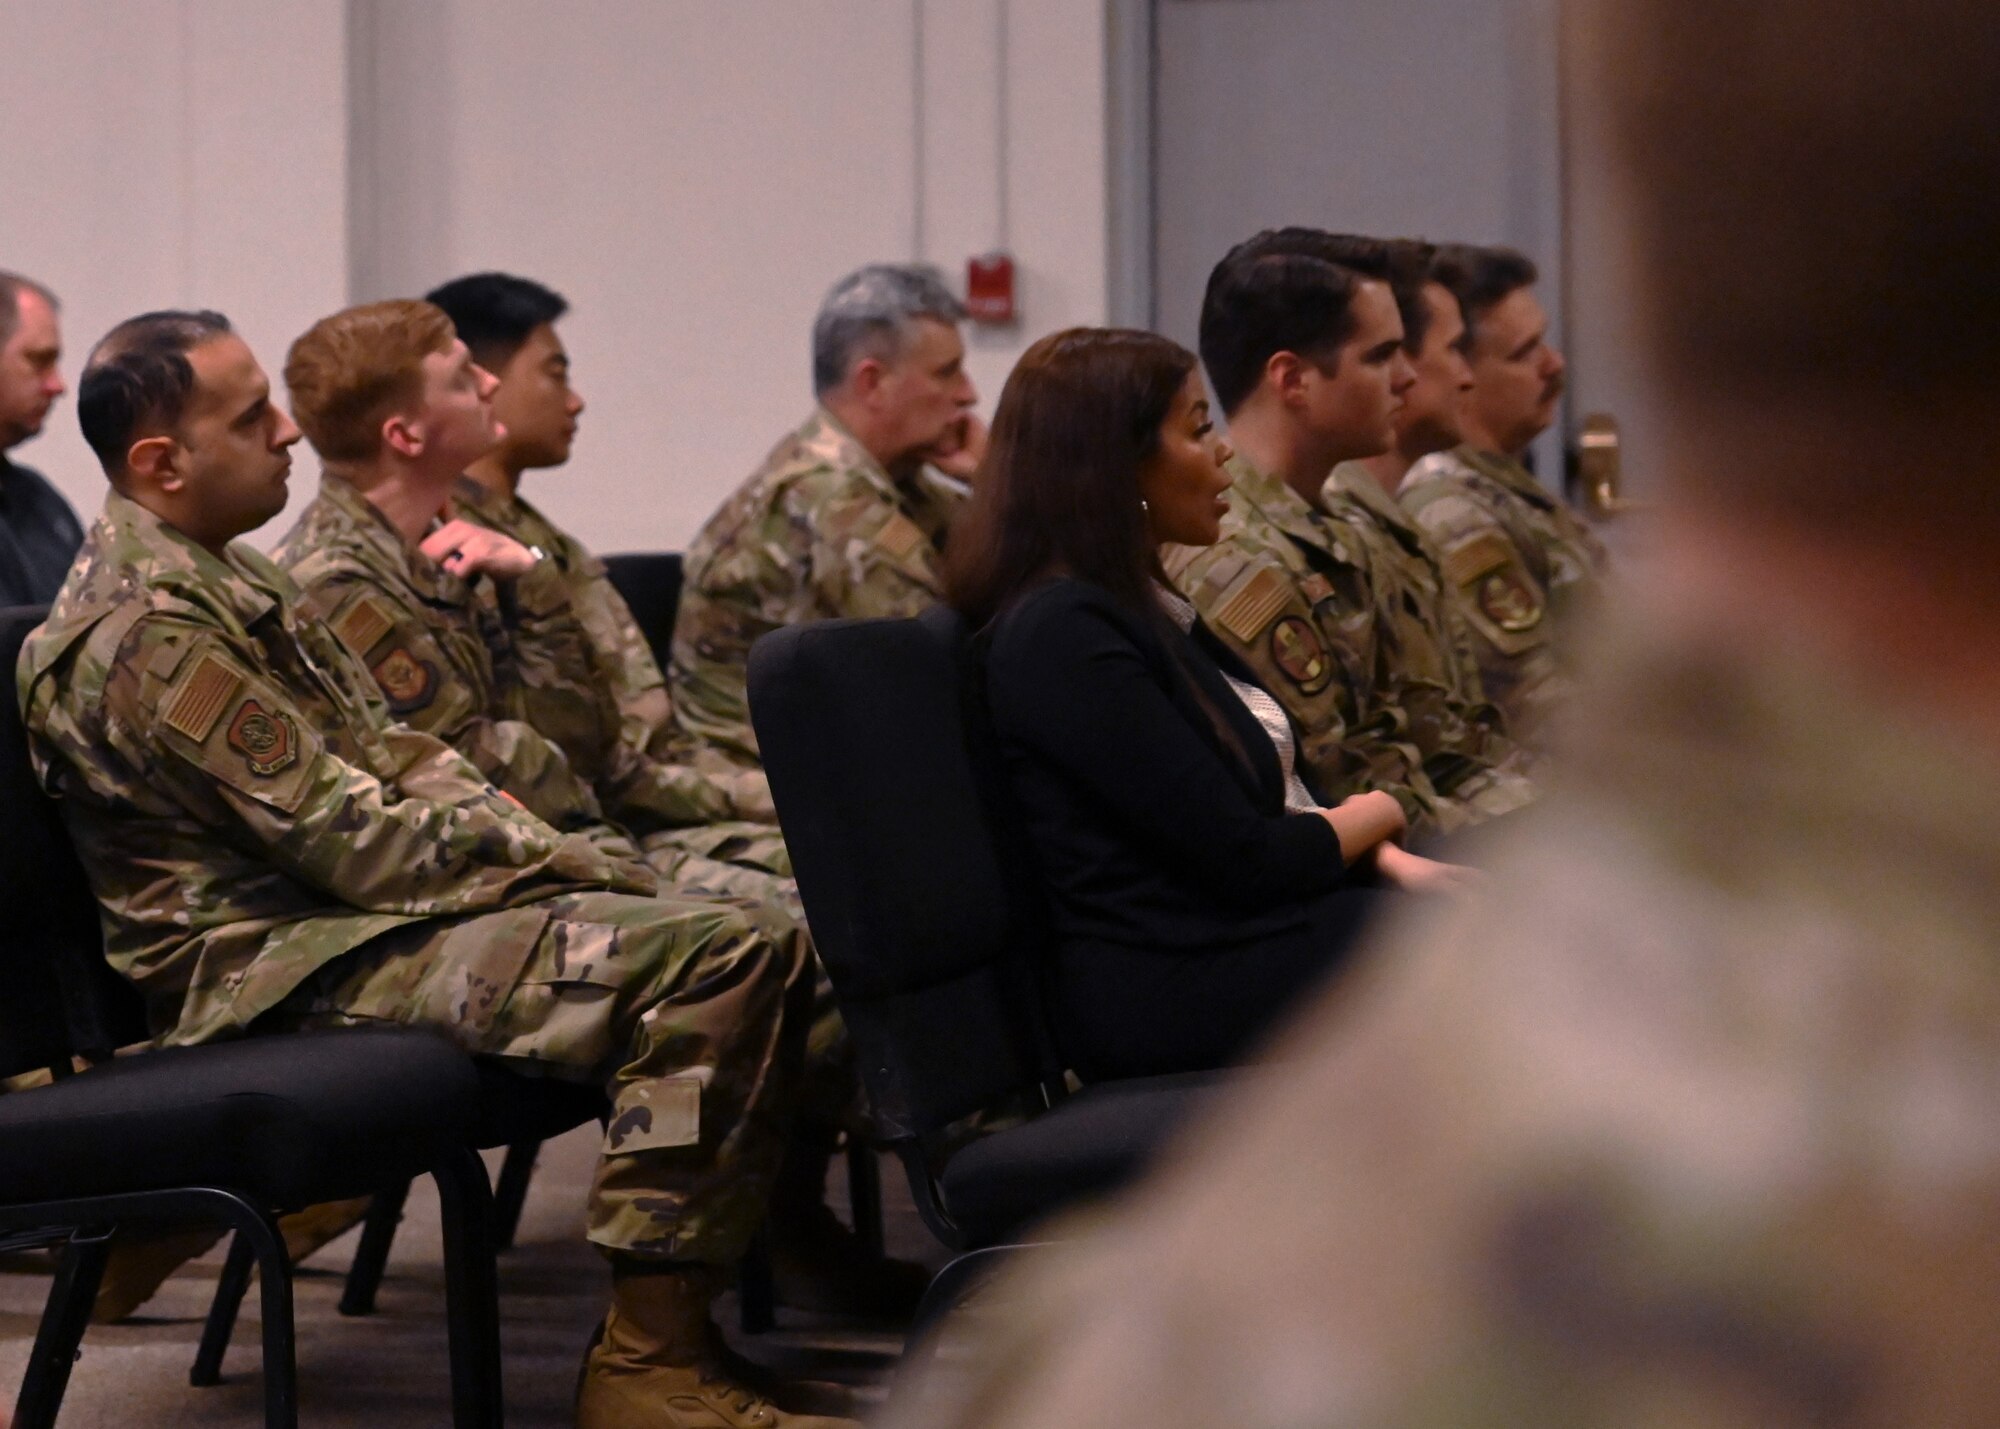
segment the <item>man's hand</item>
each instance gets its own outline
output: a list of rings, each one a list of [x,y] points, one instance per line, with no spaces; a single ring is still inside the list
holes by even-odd
[[[969,482],[985,456],[988,444],[988,427],[976,414],[968,411],[953,423],[931,457],[931,464],[944,474]]]
[[[420,550],[454,576],[465,580],[482,573],[501,579],[517,577],[534,568],[540,558],[531,550],[508,536],[462,519],[452,519],[420,542]]]

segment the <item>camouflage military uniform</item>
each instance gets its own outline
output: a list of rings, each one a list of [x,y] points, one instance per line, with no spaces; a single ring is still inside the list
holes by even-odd
[[[672,878],[698,877],[704,891],[730,891],[749,898],[771,896],[771,873],[789,881],[790,866],[763,773],[683,747],[671,718],[665,678],[638,624],[595,555],[519,495],[504,499],[469,479],[460,482],[453,498],[462,515],[544,553],[543,564],[518,582],[512,633],[523,719],[563,748],[575,769],[593,784],[610,818],[640,835],[651,862]]]
[[[1398,497],[1439,551],[1462,612],[1471,628],[1488,696],[1499,705],[1517,742],[1539,749],[1548,715],[1566,699],[1571,685],[1560,647],[1582,612],[1596,600],[1607,563],[1606,550],[1581,519],[1513,459],[1463,446],[1420,460],[1405,479]]]
[[[1526,803],[1530,793],[1496,713],[1484,702],[1460,632],[1441,615],[1437,573],[1416,532],[1343,483],[1329,483],[1321,510],[1237,454],[1228,467],[1234,480],[1219,542],[1208,548],[1179,548],[1168,554],[1169,570],[1205,620],[1284,704],[1300,729],[1302,763],[1321,795],[1331,802],[1371,787],[1393,793],[1416,829],[1443,832]]]
[[[979,1367],[905,1398],[883,1429],[1036,1429],[1075,1425],[1464,1429],[1506,1426],[1969,1426],[1999,1423],[2000,1122],[2000,763],[1991,749],[1884,695],[1880,680],[1788,650],[1733,643],[1725,611],[1703,630],[1672,630],[1679,591],[1636,620],[1607,692],[1583,695],[1588,746],[1562,749],[1567,787],[1520,816],[1482,908],[1435,910],[1376,949],[1377,986],[1323,1005],[1275,1052],[1285,1069],[1190,1137],[1170,1172],[991,1301],[1009,1311]]]
[[[217,558],[116,493],[112,494],[46,624],[29,639],[18,676],[37,774],[59,803],[103,911],[108,959],[140,988],[165,1042],[195,1043],[263,1026],[382,1020],[436,1025],[465,1047],[555,1076],[606,1083],[615,1107],[591,1201],[590,1236],[606,1248],[722,1263],[736,1258],[762,1213],[796,1074],[808,984],[802,946],[760,934],[741,911],[721,903],[654,901],[649,874],[527,814],[436,739],[390,721],[373,683],[275,565],[239,543]]]
[[[354,658],[367,667],[395,719],[448,743],[471,762],[489,782],[518,798],[529,811],[560,828],[584,830],[604,822],[595,792],[573,772],[563,752],[522,720],[499,717],[509,706],[511,650],[488,579],[466,582],[407,545],[400,532],[349,481],[327,475],[320,492],[272,554]]]
[[[745,682],[748,651],[758,637],[778,627],[823,618],[913,616],[940,597],[937,561],[947,524],[965,499],[958,486],[926,470],[909,483],[897,483],[823,408],[773,450],[764,463],[723,505],[698,535],[687,554],[670,671],[674,716],[685,735],[751,765],[759,761],[749,717]]]

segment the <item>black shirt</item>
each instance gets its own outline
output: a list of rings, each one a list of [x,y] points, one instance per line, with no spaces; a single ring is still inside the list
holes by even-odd
[[[0,453],[0,606],[49,603],[60,589],[85,535],[69,504],[46,479],[32,469],[12,463]]]

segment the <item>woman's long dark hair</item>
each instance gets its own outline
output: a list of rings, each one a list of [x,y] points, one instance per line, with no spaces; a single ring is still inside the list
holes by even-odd
[[[945,598],[976,627],[985,624],[1041,579],[1058,572],[1094,583],[1138,613],[1157,614],[1152,584],[1165,579],[1140,503],[1139,474],[1159,447],[1161,430],[1197,358],[1167,338],[1137,330],[1074,328],[1043,337],[1023,354],[1003,388],[969,507],[953,525],[944,561]]]

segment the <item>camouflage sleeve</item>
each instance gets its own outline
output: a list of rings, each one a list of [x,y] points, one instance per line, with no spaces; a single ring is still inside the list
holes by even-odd
[[[788,493],[787,508],[811,533],[809,581],[818,618],[876,618],[916,616],[939,599],[938,551],[920,526],[873,487],[841,481],[833,473],[824,481],[809,479],[796,483]]]
[[[1225,537],[1222,543],[1168,560],[1176,582],[1194,604],[1205,625],[1285,707],[1300,735],[1299,760],[1309,781],[1330,805],[1371,788],[1391,793],[1414,824],[1430,818],[1436,801],[1416,750],[1401,741],[1395,715],[1363,697],[1373,684],[1355,625],[1368,611],[1366,588],[1352,568],[1304,576],[1251,545]]]
[[[151,614],[135,622],[120,644],[105,693],[104,725],[123,758],[197,820],[299,879],[355,907],[378,912],[425,915],[489,909],[563,890],[608,887],[647,892],[586,839],[558,832],[467,775],[467,766],[446,748],[410,731],[400,738],[397,756],[410,760],[411,787],[389,785],[331,750],[310,718],[207,625]]]
[[[562,751],[524,722],[494,717],[491,673],[471,648],[479,633],[469,629],[448,638],[370,582],[341,572],[315,582],[307,595],[346,649],[368,670],[394,718],[412,728],[430,734],[462,753],[487,781],[514,797],[530,812],[560,829],[586,829],[604,818],[593,790],[574,773]]]

